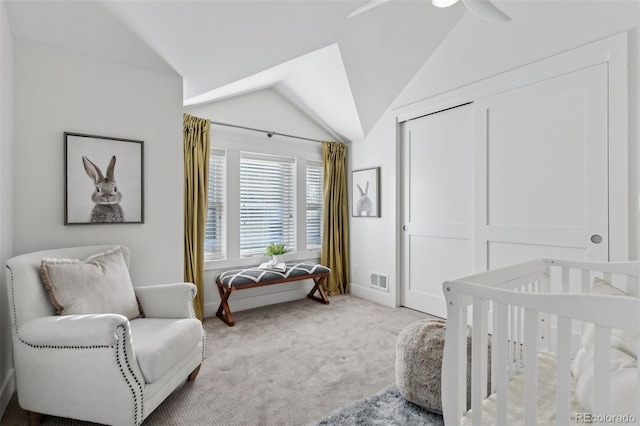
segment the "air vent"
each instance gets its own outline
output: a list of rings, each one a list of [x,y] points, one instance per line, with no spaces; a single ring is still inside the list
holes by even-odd
[[[372,271],[370,275],[370,286],[377,289],[388,292],[388,275],[383,273],[377,272]]]

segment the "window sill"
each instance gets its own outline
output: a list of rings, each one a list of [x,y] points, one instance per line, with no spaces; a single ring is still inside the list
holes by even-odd
[[[204,270],[213,270],[228,269],[248,267],[257,266],[270,260],[270,257],[266,256],[257,256],[233,259],[215,260],[205,261],[204,266]],[[284,262],[294,262],[308,260],[319,261],[320,257],[320,253],[319,249],[314,251],[306,251],[284,254]]]

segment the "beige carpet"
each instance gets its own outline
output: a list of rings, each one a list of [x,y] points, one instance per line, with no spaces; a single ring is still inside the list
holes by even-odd
[[[400,330],[414,321],[428,316],[405,308],[392,309],[348,295],[331,297],[329,306],[306,299],[234,313],[235,327],[228,327],[217,318],[207,318],[204,323],[208,334],[208,355],[195,382],[186,382],[164,401],[145,421],[143,425],[247,425],[284,426],[305,425],[323,418],[349,403],[369,396],[394,383],[395,341]],[[20,409],[14,396],[2,420],[2,425],[26,425],[26,413]],[[86,425],[90,423],[44,416],[42,425]]]

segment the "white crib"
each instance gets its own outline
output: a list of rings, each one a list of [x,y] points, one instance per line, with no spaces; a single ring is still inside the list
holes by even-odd
[[[633,345],[636,363],[640,345],[640,300],[639,296],[640,262],[593,263],[548,259],[539,259],[485,272],[444,283],[443,288],[448,308],[447,329],[442,371],[442,406],[446,425],[471,424],[477,425],[554,424],[640,422],[640,371],[624,370],[624,374],[633,373],[631,385],[618,390],[616,381],[611,385],[612,333],[615,341],[619,333],[625,333],[626,342]],[[580,346],[589,327],[592,331],[593,347],[582,349],[594,355],[588,368],[593,368],[592,409],[590,414],[576,402],[576,380],[572,374],[572,363]],[[632,399],[632,410],[625,419],[609,410],[615,395],[630,395]],[[632,297],[601,295],[591,289],[596,276]],[[467,390],[467,336],[471,331],[471,388]],[[486,350],[491,341],[491,351]]]

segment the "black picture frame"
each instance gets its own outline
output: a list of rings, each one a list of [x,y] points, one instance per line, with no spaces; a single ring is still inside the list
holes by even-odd
[[[64,225],[128,224],[144,224],[144,141],[70,132],[64,132],[65,196]]]
[[[352,171],[352,217],[380,217],[380,167],[361,169]]]

